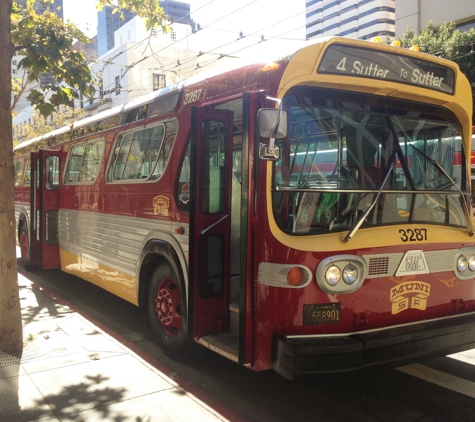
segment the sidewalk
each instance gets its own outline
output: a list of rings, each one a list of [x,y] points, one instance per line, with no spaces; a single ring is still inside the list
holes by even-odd
[[[204,392],[194,385],[176,377],[171,379],[126,346],[127,342],[113,337],[83,317],[63,300],[56,297],[22,275],[18,273],[25,345],[21,358],[0,352],[0,421],[10,422],[23,421],[133,421],[137,422],[168,421],[209,421],[240,420],[238,416],[222,405],[214,406],[219,409],[219,413],[197,398],[203,396]],[[214,403],[210,397],[206,402]]]

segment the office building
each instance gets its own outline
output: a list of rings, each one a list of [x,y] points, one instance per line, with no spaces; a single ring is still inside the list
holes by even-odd
[[[395,38],[395,0],[307,0],[306,7],[306,35],[308,39],[327,36],[343,36],[353,38],[366,39],[370,39],[376,36]]]
[[[114,47],[114,32],[124,25],[134,17],[136,14],[125,10],[123,12],[123,20],[121,17],[121,13],[112,13],[113,9],[106,5],[101,12],[100,10],[97,15],[98,19],[98,26],[97,41],[98,55],[102,56]]]
[[[190,17],[190,5],[187,3],[171,0],[161,0],[160,5],[164,10],[165,13],[169,18],[172,23],[174,22],[184,24],[193,25],[193,21]]]

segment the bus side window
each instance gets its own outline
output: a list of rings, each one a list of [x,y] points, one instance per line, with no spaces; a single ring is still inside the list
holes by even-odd
[[[50,190],[54,190],[59,188],[59,157],[55,156],[47,156],[46,159],[46,164],[45,168],[46,172],[46,188]]]
[[[15,168],[15,181],[14,183],[15,187],[19,186],[21,182],[21,180],[23,173],[24,164],[24,160],[23,158],[19,158],[19,159],[15,161],[14,170]]]
[[[82,162],[81,170],[79,176],[79,182],[91,182],[95,181],[98,175],[101,163],[104,150],[104,140],[99,140],[99,141],[87,143],[84,150],[84,154]]]
[[[107,182],[119,182],[124,180],[145,181],[158,179],[163,173],[169,158],[175,137],[176,129],[176,122],[172,120],[144,129],[140,129],[124,134],[118,135],[114,148],[113,153],[108,171]]]
[[[73,146],[69,155],[64,180],[64,184],[87,183],[91,183],[95,181],[98,175],[104,151],[104,142],[103,138],[98,140],[94,140],[85,144],[81,144]]]
[[[167,164],[173,144],[175,140],[175,136],[173,135],[168,137],[162,145],[152,177],[153,179],[160,177],[163,173]]]
[[[70,154],[68,158],[67,169],[65,175],[65,183],[77,183],[79,178],[79,174],[81,167],[82,160],[84,153],[84,145],[75,145],[72,149]]]
[[[25,174],[23,183],[25,187],[26,186],[30,186],[31,182],[31,165],[30,160],[28,160],[26,166]]]

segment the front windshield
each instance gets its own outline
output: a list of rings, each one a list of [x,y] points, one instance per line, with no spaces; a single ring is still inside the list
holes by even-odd
[[[280,159],[274,163],[273,197],[274,214],[279,225],[286,232],[300,234],[313,234],[352,229],[357,221],[370,209],[361,227],[403,223],[424,223],[466,226],[463,198],[459,190],[466,191],[467,177],[459,124],[453,114],[440,107],[352,93],[319,89],[294,88],[282,99],[289,118],[289,137],[276,141],[280,148]]]

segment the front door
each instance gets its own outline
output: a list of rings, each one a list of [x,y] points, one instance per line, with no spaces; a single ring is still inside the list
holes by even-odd
[[[60,161],[59,152],[55,151],[40,150],[31,154],[31,172],[32,176],[31,189],[31,220],[29,237],[30,241],[30,254],[40,269],[54,269],[60,267],[59,252],[58,209],[58,197],[59,183]]]
[[[190,221],[190,269],[192,288],[193,332],[196,337],[228,331],[229,322],[230,239],[231,225],[231,181],[233,113],[226,110],[212,110],[192,108],[192,139],[191,143],[192,169],[192,203]]]

